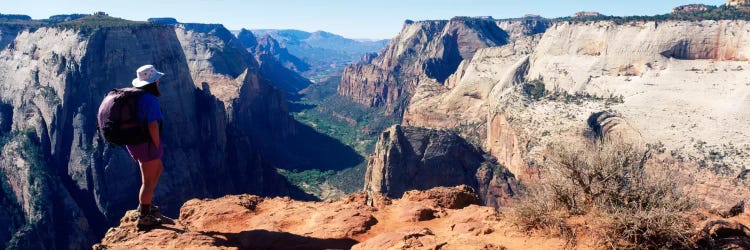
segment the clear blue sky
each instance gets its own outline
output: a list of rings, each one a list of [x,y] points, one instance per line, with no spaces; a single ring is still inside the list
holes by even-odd
[[[454,16],[491,16],[498,18],[519,17],[528,13],[533,13],[548,17],[568,16],[577,11],[596,11],[609,15],[650,15],[670,12],[672,7],[693,3],[716,5],[724,4],[726,0],[695,0],[691,1],[675,0],[370,0],[366,1],[354,0],[194,0],[135,0],[125,1],[103,0],[0,0],[0,13],[9,14],[26,14],[35,19],[43,19],[55,14],[85,13],[89,14],[98,11],[104,11],[113,16],[133,20],[145,20],[150,17],[176,17],[180,22],[221,23],[233,30],[242,28],[255,29],[268,28],[275,29],[288,28],[309,31],[324,30],[352,38],[391,38],[399,32],[405,19],[419,20],[434,19],[448,19]]]

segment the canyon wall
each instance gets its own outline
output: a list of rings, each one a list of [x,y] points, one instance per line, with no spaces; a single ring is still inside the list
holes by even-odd
[[[268,159],[263,156],[272,143],[264,140],[286,136],[296,130],[286,110],[284,94],[270,85],[260,74],[254,58],[220,25],[180,25],[176,26],[138,24],[94,29],[44,28],[22,31],[0,54],[0,107],[4,151],[18,151],[20,155],[5,152],[0,160],[4,196],[0,220],[9,221],[10,230],[0,231],[0,239],[10,239],[8,248],[86,248],[129,209],[137,206],[137,196],[140,179],[138,167],[123,148],[110,146],[97,136],[95,116],[100,102],[105,93],[114,88],[127,87],[135,76],[134,70],[144,64],[153,64],[166,74],[162,80],[160,98],[164,117],[165,171],[155,192],[155,200],[167,214],[174,213],[185,200],[196,197],[212,197],[236,193],[253,193],[265,195],[288,195],[293,193]]]
[[[476,148],[454,133],[443,130],[433,130],[424,128],[395,125],[382,133],[374,151],[369,160],[365,176],[365,185],[364,190],[369,193],[382,194],[389,197],[399,198],[406,192],[410,190],[426,190],[434,187],[464,185],[470,186],[477,190],[482,201],[485,205],[498,207],[506,203],[517,190],[518,186],[513,175],[480,150]]]
[[[506,44],[508,40],[508,34],[502,30],[491,20],[458,17],[450,20],[406,22],[400,34],[391,40],[384,50],[368,64],[353,64],[344,69],[341,83],[338,88],[338,94],[349,97],[354,101],[369,107],[385,107],[391,113],[400,117],[414,90],[422,81],[444,82],[450,74],[456,71],[462,60],[471,58],[478,49]]]

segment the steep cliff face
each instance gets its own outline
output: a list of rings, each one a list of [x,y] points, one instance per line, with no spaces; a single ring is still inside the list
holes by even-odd
[[[237,80],[248,68],[252,75],[258,66],[253,59],[251,54],[244,51],[242,43],[235,39],[233,35],[221,25],[217,24],[179,24],[175,26],[175,31],[182,47],[190,70],[190,74],[198,88],[203,88],[203,84],[206,83],[210,92],[218,98],[231,110],[232,101],[238,97],[242,82]]]
[[[516,192],[517,185],[513,176],[503,167],[498,165],[456,134],[447,131],[435,130],[413,127],[403,127],[396,125],[383,132],[369,161],[365,176],[365,191],[373,193],[381,193],[389,197],[399,197],[405,192],[412,189],[425,190],[433,187],[465,184],[473,187],[478,190],[483,202],[488,205],[498,206],[504,203]]]
[[[299,75],[297,72],[307,71],[310,66],[298,58],[291,54],[284,48],[280,47],[279,43],[271,37],[267,35],[258,40],[258,44],[253,51],[258,62],[262,73],[267,78],[276,86],[283,90],[291,97],[297,95],[299,91],[307,87],[312,83],[307,79]]]
[[[262,51],[272,55],[282,64],[287,68],[296,72],[301,72],[306,71],[310,69],[310,65],[293,55],[284,47],[282,47],[280,43],[272,37],[268,35],[265,35],[258,39],[258,45],[259,47],[255,49],[256,53]]]
[[[273,56],[262,50],[254,56],[243,44],[221,25],[192,24],[176,25],[176,32],[187,58],[191,73],[203,82],[195,82],[199,95],[198,113],[203,121],[201,127],[204,152],[211,152],[203,163],[207,167],[215,162],[225,160],[228,165],[242,167],[226,171],[215,171],[213,179],[218,181],[225,176],[235,176],[239,178],[246,178],[241,175],[233,175],[233,171],[243,172],[247,169],[258,169],[252,166],[271,165],[278,168],[295,169],[342,169],[356,165],[362,159],[354,150],[331,138],[317,132],[310,127],[296,121],[288,114],[285,94],[281,86],[300,86],[283,81],[291,79],[298,81],[305,80],[295,73],[284,68]],[[278,190],[280,195],[288,191],[275,185],[265,186],[263,181],[240,184],[258,189]],[[267,175],[276,176],[275,170],[268,168],[272,173],[264,172],[265,177],[258,172],[249,173],[264,179],[280,183]],[[266,75],[279,71],[288,73],[288,75]],[[212,141],[217,137],[227,145],[217,144]],[[219,186],[213,189],[225,190]],[[264,46],[260,43],[257,48]]]
[[[481,142],[486,136],[490,93],[497,88],[505,88],[523,82],[523,75],[528,64],[528,58],[533,51],[541,36],[533,36],[519,37],[504,46],[480,49],[475,53],[474,57],[463,61],[457,72],[449,77],[445,84],[422,84],[416,90],[404,114],[403,123],[407,125],[434,128],[447,128],[459,130],[462,136],[475,142]]]
[[[190,42],[199,47],[213,44],[224,45],[211,49],[203,49],[209,53],[198,52],[199,59],[212,65],[237,64],[237,57],[246,62],[239,62],[245,69],[238,76],[212,71],[206,71],[201,76],[207,76],[216,82],[218,88],[225,87],[239,86],[239,92],[232,92],[237,96],[217,97],[224,102],[236,124],[230,124],[230,127],[236,126],[252,138],[250,142],[262,152],[265,161],[279,167],[291,169],[342,169],[356,165],[362,159],[354,150],[331,138],[317,132],[312,128],[296,121],[288,114],[284,88],[288,86],[292,90],[309,83],[297,74],[282,67],[276,59],[263,48],[268,44],[258,43],[258,54],[253,55],[238,38],[233,37],[223,26],[210,28],[214,32],[222,36],[209,35],[200,41]],[[184,47],[188,43],[182,42],[187,55],[195,52],[192,46]],[[200,67],[191,67],[191,71],[201,71]],[[208,82],[210,93],[214,92],[210,82]],[[220,39],[219,43],[211,42]],[[286,74],[279,75],[280,71]]]
[[[444,82],[448,76],[455,72],[462,60],[471,58],[478,49],[488,47],[502,45],[508,42],[508,34],[500,29],[493,21],[489,20],[458,17],[448,21],[428,21],[414,22],[408,21],[404,26],[400,34],[391,40],[383,52],[369,64],[363,65],[353,64],[345,68],[338,90],[338,94],[352,98],[355,102],[372,107],[387,107],[387,110],[400,116],[415,88],[423,81]]]
[[[91,231],[91,225],[83,210],[78,205],[52,170],[45,165],[44,156],[35,133],[28,131],[4,136],[0,157],[0,173],[4,174],[0,182],[3,191],[0,195],[0,220],[4,226],[0,231],[0,239],[3,243],[3,247],[10,249],[40,249],[51,248],[78,249],[87,248],[98,236]]]
[[[254,49],[258,44],[257,37],[249,30],[243,28],[240,31],[237,35],[238,40],[242,43],[244,47],[250,50]]]
[[[210,168],[217,168],[206,177],[212,182],[220,182],[226,185],[214,185],[208,189],[212,194],[249,192],[282,194],[286,192],[284,188],[274,191],[278,186],[266,186],[263,181],[252,182],[242,181],[250,176],[261,179],[267,178],[273,181],[278,181],[273,169],[268,165],[274,161],[264,161],[262,155],[271,154],[273,141],[295,133],[296,127],[294,121],[287,115],[286,100],[282,92],[275,88],[261,75],[260,68],[252,54],[245,50],[243,44],[221,25],[199,24],[180,24],[175,27],[175,32],[185,54],[190,72],[194,79],[201,143],[200,152],[206,152],[201,165]],[[233,180],[229,182],[223,182],[228,177]]]
[[[519,142],[510,127],[501,127],[505,118],[499,117],[495,114],[496,106],[491,105],[498,94],[510,90],[513,86],[523,83],[529,66],[529,58],[535,49],[548,25],[548,20],[536,18],[522,18],[522,19],[498,21],[496,23],[510,34],[509,43],[502,46],[481,49],[476,52],[472,58],[463,61],[456,72],[448,78],[444,84],[422,84],[416,89],[402,120],[403,124],[430,128],[455,129],[463,137],[474,144],[482,146],[502,164],[520,177],[524,176],[520,170],[527,168],[519,147]]]
[[[86,36],[74,30],[61,30],[50,28],[42,28],[33,32],[25,31],[18,35],[13,43],[0,53],[0,71],[4,72],[0,84],[2,101],[13,107],[13,130],[20,131],[29,129],[35,131],[37,143],[41,147],[43,167],[64,189],[58,191],[70,195],[89,220],[94,230],[87,233],[101,232],[107,224],[107,217],[123,212],[133,204],[132,198],[138,187],[137,169],[123,151],[103,145],[95,136],[95,112],[103,94],[108,90],[128,82],[133,76],[132,69],[141,64],[159,59],[166,63],[160,67],[174,78],[173,85],[165,84],[163,102],[164,108],[174,110],[176,114],[169,116],[165,131],[173,130],[175,125],[187,123],[190,118],[192,90],[179,83],[191,84],[188,74],[180,75],[184,70],[184,56],[180,62],[182,53],[171,29],[134,27],[106,29]],[[176,175],[165,183],[163,187],[182,186],[191,181],[189,172],[177,172],[167,169]],[[46,241],[44,246],[64,248],[71,242],[87,239],[64,239],[65,231],[57,231],[58,237],[51,246]],[[189,144],[191,137],[178,137],[173,133],[165,133],[164,140],[171,145]],[[62,219],[58,221],[50,219],[55,214],[66,210],[58,207],[51,211],[47,220],[55,228],[74,221]],[[177,162],[189,168],[192,161],[183,159],[177,153],[164,158],[168,165]],[[175,191],[174,200],[164,199],[165,205],[186,198]],[[139,52],[142,46],[153,46],[149,53]],[[186,129],[184,133],[192,136],[197,132]],[[5,176],[12,182],[12,178],[7,171]]]
[[[165,170],[155,194],[155,201],[168,213],[173,213],[181,203],[189,198],[224,195],[228,193],[289,194],[285,182],[262,156],[261,145],[253,139],[258,127],[279,126],[281,132],[287,118],[283,94],[263,82],[252,57],[240,46],[224,43],[225,34],[211,26],[179,27],[143,24],[87,30],[44,28],[21,32],[9,46],[0,52],[0,90],[3,136],[10,139],[6,151],[18,144],[20,139],[12,139],[6,130],[33,132],[30,141],[39,148],[40,159],[12,158],[13,154],[3,154],[3,183],[8,183],[14,192],[8,198],[15,201],[9,209],[24,212],[11,242],[21,248],[84,248],[127,210],[137,205],[137,194],[140,183],[137,166],[123,149],[109,146],[96,136],[95,114],[102,96],[112,88],[129,86],[137,67],[149,63],[166,73],[161,85],[161,104],[165,115],[163,139],[167,152],[164,157]],[[16,168],[24,166],[20,159],[38,161],[34,168],[41,169],[42,178]],[[42,213],[29,208],[27,198],[36,194],[46,197],[37,199],[45,209]],[[214,42],[206,42],[206,47],[199,47],[203,38]],[[223,92],[212,93],[212,87]],[[42,185],[36,192],[35,185]]]
[[[497,20],[496,23],[502,30],[506,31],[509,35],[509,40],[514,40],[525,37],[543,33],[553,24],[551,20],[539,17],[532,16],[530,17],[526,17],[514,19],[501,20]]]

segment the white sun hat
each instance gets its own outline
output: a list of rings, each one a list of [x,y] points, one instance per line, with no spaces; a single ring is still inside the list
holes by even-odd
[[[153,65],[144,65],[137,69],[137,78],[133,79],[132,83],[133,87],[141,87],[154,82],[161,78],[164,74],[164,73],[157,71]]]

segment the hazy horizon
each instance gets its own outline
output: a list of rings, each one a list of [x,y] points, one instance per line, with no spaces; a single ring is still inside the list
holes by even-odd
[[[571,3],[556,1],[531,0],[522,2],[512,1],[466,0],[406,0],[400,1],[388,0],[373,2],[358,2],[342,0],[332,0],[314,3],[309,1],[293,0],[268,2],[229,0],[221,0],[210,2],[199,0],[176,1],[168,0],[158,2],[138,0],[127,2],[96,2],[80,0],[13,1],[0,3],[0,12],[7,14],[21,14],[28,15],[35,19],[44,19],[57,14],[90,14],[101,10],[112,16],[141,22],[153,17],[172,17],[183,23],[221,23],[229,30],[251,29],[293,29],[309,32],[324,31],[355,39],[390,39],[400,31],[405,20],[426,20],[449,19],[456,16],[491,16],[495,18],[509,18],[520,17],[526,14],[536,14],[550,18],[568,16],[578,11],[596,11],[606,15],[626,16],[631,15],[652,15],[669,13],[673,7],[694,3],[713,5],[725,4],[726,0],[704,0],[694,1],[674,0],[652,1],[639,0],[625,1],[608,1],[582,0]]]

